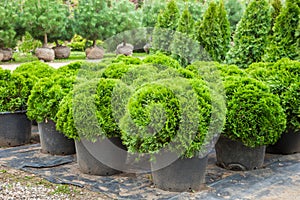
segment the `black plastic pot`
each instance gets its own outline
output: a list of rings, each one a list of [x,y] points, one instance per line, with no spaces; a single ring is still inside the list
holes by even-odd
[[[74,154],[75,152],[75,144],[73,139],[69,139],[61,133],[56,130],[56,126],[54,122],[50,120],[46,123],[47,122],[38,123],[39,135],[40,133],[41,151],[43,153],[48,153],[54,155],[67,155]]]
[[[267,147],[267,153],[278,154],[287,154],[300,153],[300,131],[298,131],[296,132],[291,130],[286,133],[282,134],[281,138],[279,139],[275,145],[271,145]]]
[[[18,111],[13,113],[11,112],[1,112],[0,115],[0,146],[5,147],[22,145],[30,142],[31,134],[31,121],[27,119],[26,112],[27,111]]]
[[[215,146],[217,161],[217,165],[229,170],[240,171],[252,170],[257,169],[262,167],[264,162],[265,152],[266,147],[264,146],[253,148],[246,147],[243,143],[226,138],[228,137],[220,136],[219,140],[218,141]]]
[[[161,169],[155,170],[157,171],[152,171],[152,177],[154,185],[158,188],[168,191],[180,192],[189,191],[199,191],[204,183],[205,176],[205,172],[208,158],[207,157],[201,158],[181,158],[175,161],[168,166]],[[155,163],[151,163],[151,168],[156,169],[157,167]]]
[[[112,137],[114,138],[98,139],[95,143],[85,140],[75,141],[76,150],[77,154],[77,162],[79,166],[80,171],[86,174],[99,175],[104,176],[117,174],[122,172],[121,170],[125,167],[126,159],[127,155],[125,146],[122,144],[121,139],[117,137]]]

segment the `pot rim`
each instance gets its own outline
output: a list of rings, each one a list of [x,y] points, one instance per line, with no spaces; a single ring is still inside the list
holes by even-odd
[[[0,115],[14,114],[22,114],[27,112],[27,110],[19,110],[21,111],[17,110],[19,111],[10,111],[0,112]]]

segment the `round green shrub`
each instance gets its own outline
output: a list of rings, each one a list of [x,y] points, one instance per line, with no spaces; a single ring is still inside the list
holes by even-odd
[[[222,134],[229,138],[233,140],[240,141],[246,146],[250,147],[254,147],[273,144],[277,142],[280,137],[286,126],[286,117],[283,110],[281,106],[279,97],[270,93],[262,91],[258,88],[249,87],[248,85],[243,87],[239,87],[234,93],[232,97],[227,103],[227,107],[228,111],[226,119],[225,129]]]
[[[162,53],[157,53],[155,54],[147,56],[143,61],[145,63],[150,63],[156,65],[160,65],[162,66],[169,67],[177,69],[182,67],[177,60],[174,59]]]
[[[53,120],[55,123],[57,118],[56,115],[57,111],[58,113],[59,104],[63,97],[68,94],[68,93],[72,88],[76,77],[67,77],[59,75],[53,75],[55,76],[42,78],[40,81],[35,84],[28,99],[28,108],[27,115],[29,119],[34,120],[38,122],[44,122],[42,121]]]
[[[300,122],[299,117],[297,105],[299,105],[300,100],[299,95],[299,90],[297,93],[297,85],[299,85],[300,79],[300,62],[296,61],[292,61],[286,58],[280,60],[275,63],[256,63],[251,65],[247,72],[253,77],[264,82],[269,86],[272,93],[278,95],[281,100],[281,105],[285,111],[286,116],[287,120],[287,129],[284,131],[286,132],[290,130],[298,130]]]
[[[5,70],[1,68],[0,69],[0,112],[6,112],[23,111],[27,109],[27,105],[26,104],[28,96],[30,91],[26,84],[26,81],[24,77],[18,74],[12,74],[10,70]]]
[[[211,101],[208,88],[203,81],[196,79],[188,79],[188,83],[192,88],[191,92],[185,84],[181,84],[178,80],[178,84],[168,85],[168,80],[161,82],[154,82],[146,84],[137,89],[130,99],[126,107],[125,115],[121,118],[120,123],[122,131],[122,138],[123,142],[127,147],[129,152],[138,153],[145,153],[156,154],[163,148],[167,148],[168,151],[184,153],[180,156],[190,158],[198,154],[205,146],[205,139],[208,134],[208,129],[211,113]],[[173,91],[181,92],[188,91],[195,94],[198,104],[196,105],[189,102],[182,102],[182,98],[178,98],[178,93]],[[197,133],[191,131],[190,127],[184,127],[182,132],[182,126],[187,123],[191,126],[196,126]],[[190,123],[192,119],[196,119],[199,113],[198,121],[194,124]],[[200,113],[190,108],[196,106]]]
[[[18,74],[22,76],[26,79],[26,83],[29,89],[31,90],[36,82],[38,82],[38,80],[44,77],[47,77],[52,76],[52,75],[55,71],[55,69],[47,64],[40,61],[34,61],[32,62],[24,63],[17,67],[13,72],[13,74]]]

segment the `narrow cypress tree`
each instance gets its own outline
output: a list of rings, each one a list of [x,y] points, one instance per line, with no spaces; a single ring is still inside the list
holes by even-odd
[[[229,20],[227,16],[227,13],[225,9],[224,2],[225,1],[221,0],[219,4],[219,23],[221,31],[222,37],[222,45],[220,46],[221,50],[220,53],[221,61],[224,61],[226,55],[229,50],[230,38],[231,34],[230,29],[230,24]]]
[[[161,51],[166,53],[170,52],[170,45],[173,39],[173,36],[178,24],[178,22],[180,15],[178,7],[175,0],[171,0],[167,5],[166,9],[159,14],[157,22],[153,31],[153,35],[152,48],[155,51]]]
[[[219,11],[217,3],[211,2],[208,8],[204,14],[203,20],[199,23],[196,23],[201,26],[196,27],[195,34],[195,38],[206,51],[210,56],[212,60],[217,61],[222,61],[222,53],[223,49],[222,46],[223,42],[222,31],[220,26]]]
[[[271,4],[272,6],[272,14],[271,29],[271,34],[273,34],[273,31],[272,30],[274,26],[276,19],[279,15],[281,11],[282,7],[282,5],[281,0],[272,0]]]
[[[196,52],[197,48],[195,48],[195,43],[197,46],[197,42],[193,40],[194,26],[194,21],[192,16],[189,11],[188,6],[186,6],[179,20],[178,26],[174,35],[174,39],[171,45],[172,56],[179,61],[182,66],[185,66],[189,64],[192,60],[196,59]]]
[[[267,48],[266,53],[263,60],[270,62],[274,62],[284,57],[286,57],[294,60],[299,57],[299,46],[297,43],[297,39],[299,42],[299,36],[296,31],[298,27],[300,19],[300,9],[296,1],[288,0],[285,7],[282,10],[280,14],[276,19],[275,24],[273,29],[274,33],[271,37],[270,42]]]
[[[230,49],[226,57],[226,62],[230,64],[235,64],[243,68],[245,68],[252,63],[261,61],[264,54],[265,49],[267,45],[267,38],[270,31],[271,21],[271,12],[269,4],[264,0],[252,0],[248,5],[243,15],[241,20],[238,25],[236,32],[234,36],[234,45]]]

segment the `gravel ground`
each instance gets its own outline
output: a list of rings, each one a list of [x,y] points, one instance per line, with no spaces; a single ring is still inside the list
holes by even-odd
[[[13,169],[2,166],[0,166],[0,199],[3,200],[53,200],[51,199],[60,200],[69,200],[89,199],[93,200],[100,199],[98,200],[107,199],[111,199],[103,194],[95,192],[82,188],[70,185],[63,185],[53,184],[35,175],[18,170]]]
[[[69,64],[71,62],[75,62],[73,61],[69,61],[65,62],[47,62],[47,64],[55,68],[58,68],[65,65]],[[0,67],[4,69],[14,70],[21,64],[2,64],[4,63],[0,64]]]

